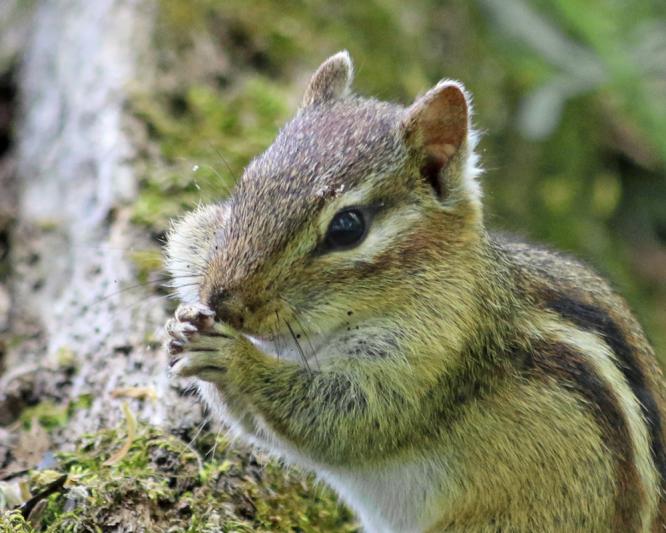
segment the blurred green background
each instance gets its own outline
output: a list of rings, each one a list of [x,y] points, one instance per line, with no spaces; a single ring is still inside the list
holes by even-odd
[[[489,227],[511,231],[575,254],[609,277],[629,300],[654,343],[663,365],[666,361],[666,4],[663,0],[604,1],[598,0],[479,0],[463,2],[377,0],[328,2],[321,0],[254,1],[240,0],[160,0],[156,45],[164,72],[177,70],[180,76],[163,76],[158,94],[138,95],[133,103],[137,115],[148,124],[149,134],[159,141],[159,152],[145,170],[141,197],[135,208],[135,220],[161,235],[170,219],[200,201],[220,197],[247,162],[270,143],[278,128],[295,110],[309,74],[324,58],[341,49],[348,48],[355,62],[357,92],[407,104],[443,77],[460,79],[474,96],[476,126],[485,132],[479,148],[486,171],[483,177]]]

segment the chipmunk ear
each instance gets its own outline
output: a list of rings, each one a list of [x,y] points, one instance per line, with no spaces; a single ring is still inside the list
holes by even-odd
[[[345,94],[349,92],[353,77],[353,65],[349,53],[345,50],[338,53],[330,57],[321,64],[310,80],[302,101],[302,107],[318,104],[345,96]]]
[[[477,158],[473,151],[477,137],[471,126],[471,102],[462,84],[449,80],[443,80],[407,108],[401,124],[403,138],[418,158],[421,174],[432,187],[435,193],[441,200],[453,203],[463,199],[471,200],[475,203],[480,202],[480,190],[475,178],[480,172],[476,165]]]

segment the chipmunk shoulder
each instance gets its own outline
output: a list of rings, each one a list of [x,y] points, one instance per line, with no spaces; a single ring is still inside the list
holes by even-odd
[[[352,94],[352,63],[346,51],[325,60],[311,79],[299,110],[267,150],[250,163],[228,200],[193,211],[174,225],[167,247],[168,265],[181,305],[167,325],[173,373],[196,379],[203,399],[242,439],[311,470],[331,485],[359,516],[366,531],[654,531],[664,529],[664,383],[652,349],[622,298],[598,275],[568,256],[490,233],[485,229],[469,94],[459,82],[444,80],[406,107]]]

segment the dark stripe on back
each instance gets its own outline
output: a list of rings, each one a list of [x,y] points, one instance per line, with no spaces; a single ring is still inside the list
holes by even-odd
[[[604,443],[611,451],[616,462],[616,505],[613,531],[632,531],[640,521],[640,510],[644,497],[642,485],[635,465],[632,441],[627,421],[614,393],[606,382],[592,368],[585,357],[566,344],[555,341],[541,341],[533,346],[531,354],[525,354],[524,367],[532,378],[539,378],[545,381],[554,379],[562,389],[571,391],[584,401],[586,408],[590,410],[601,429]]]
[[[662,439],[662,423],[660,413],[651,391],[647,388],[644,375],[632,348],[627,341],[621,329],[609,315],[601,308],[587,304],[561,293],[552,293],[547,295],[546,304],[549,308],[582,329],[601,335],[617,357],[619,369],[623,374],[631,390],[640,403],[643,415],[648,425],[652,457],[659,472],[662,488],[666,479],[666,456]]]

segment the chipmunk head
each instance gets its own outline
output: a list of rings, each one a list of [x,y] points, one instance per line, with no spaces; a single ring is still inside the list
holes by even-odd
[[[372,332],[377,340],[384,328],[401,321],[401,313],[417,313],[425,306],[431,283],[448,292],[449,309],[438,301],[438,315],[450,320],[451,335],[463,327],[465,302],[473,269],[463,260],[481,233],[480,191],[476,181],[475,135],[470,126],[470,103],[464,88],[458,82],[442,81],[407,108],[350,94],[353,69],[348,53],[342,51],[325,61],[311,78],[299,112],[279,133],[274,143],[248,166],[229,199],[221,204],[199,209],[174,226],[167,249],[168,264],[181,300],[206,303],[217,312],[217,317],[278,351],[280,340],[304,334],[304,345],[318,351],[341,342],[352,349]],[[382,352],[382,342],[376,343],[375,351]],[[387,345],[398,340],[386,338]]]

